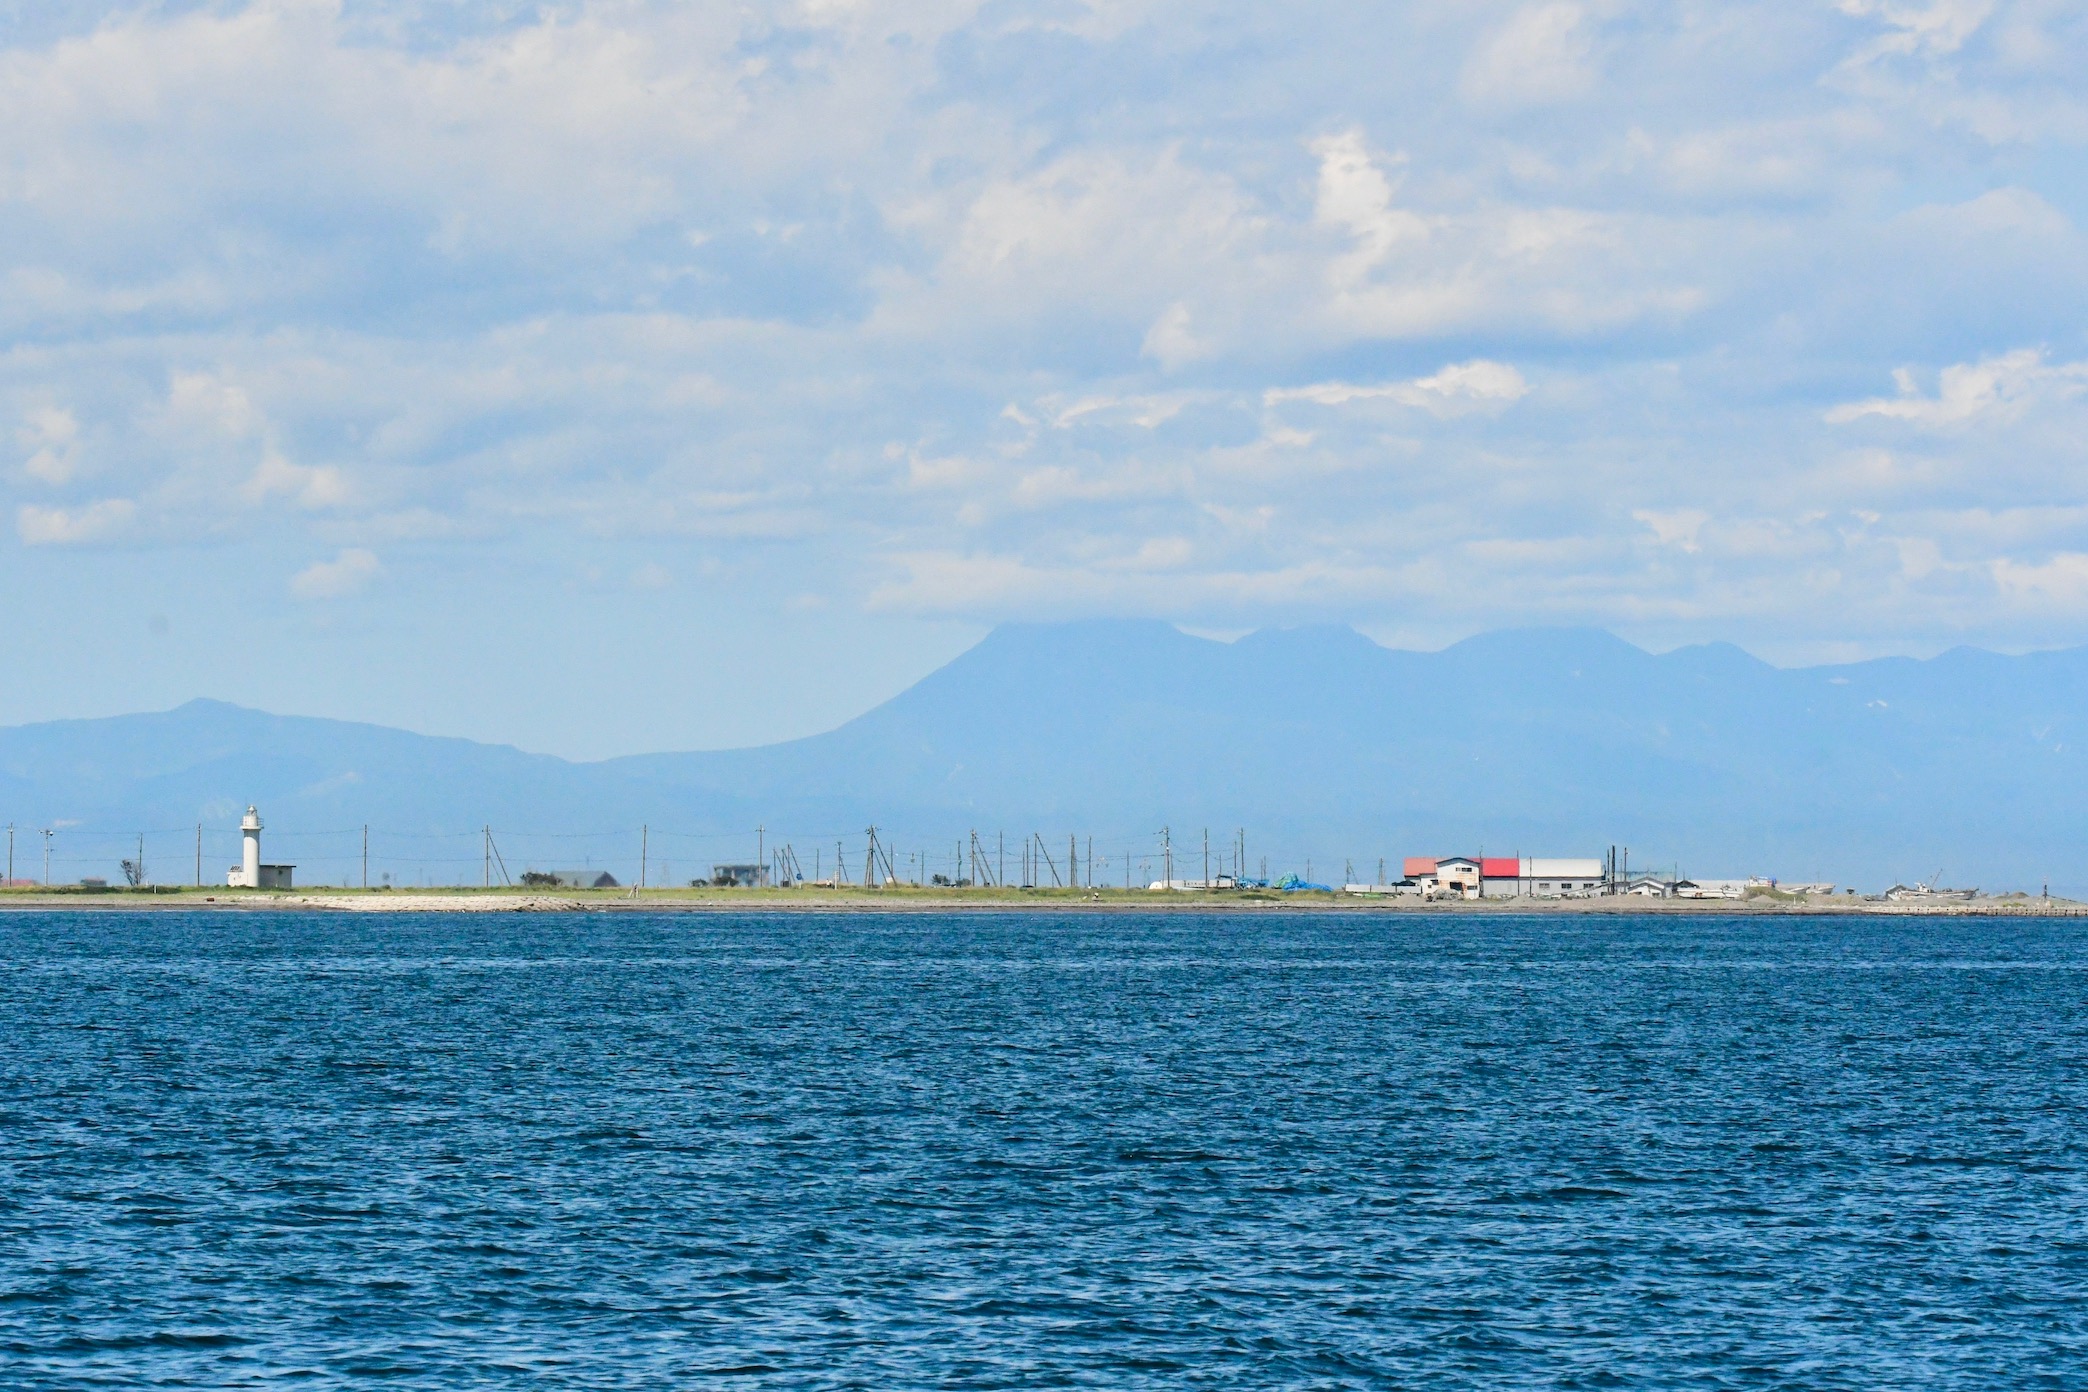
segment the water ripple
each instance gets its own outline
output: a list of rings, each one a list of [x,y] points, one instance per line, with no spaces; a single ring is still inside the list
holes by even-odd
[[[2088,966],[2078,926],[2029,920],[1391,919],[1357,916],[544,916],[492,925],[468,917],[115,913],[0,917],[0,1384],[37,1387],[310,1385],[627,1387],[719,1382],[741,1387],[2074,1387],[2088,1385],[2087,1012],[2072,976]]]

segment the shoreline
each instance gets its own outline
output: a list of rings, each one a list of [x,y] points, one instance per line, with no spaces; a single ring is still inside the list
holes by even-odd
[[[1393,916],[1467,916],[1587,915],[1667,917],[1701,916],[2088,917],[2088,903],[2027,895],[1938,902],[1869,900],[1859,896],[1682,900],[1623,895],[1578,899],[1420,900],[1314,892],[1160,892],[1141,890],[933,890],[904,887],[877,889],[574,890],[553,893],[504,888],[266,891],[182,887],[93,889],[0,889],[0,910],[55,912],[217,911],[230,912],[464,913],[629,912],[709,914],[896,913],[1332,913]]]

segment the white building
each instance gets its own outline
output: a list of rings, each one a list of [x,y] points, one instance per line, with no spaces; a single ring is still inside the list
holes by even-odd
[[[1593,893],[1602,889],[1606,880],[1601,858],[1562,858],[1524,857],[1519,861],[1518,892],[1523,895],[1537,897],[1562,897],[1569,894]]]
[[[1454,893],[1468,898],[1553,897],[1600,892],[1605,882],[1604,862],[1597,858],[1487,857],[1407,858],[1403,864],[1404,877],[1430,898]]]
[[[1480,892],[1482,869],[1480,861],[1469,857],[1454,856],[1441,858],[1409,857],[1403,862],[1403,878],[1414,881],[1425,898],[1448,897],[1477,898]]]

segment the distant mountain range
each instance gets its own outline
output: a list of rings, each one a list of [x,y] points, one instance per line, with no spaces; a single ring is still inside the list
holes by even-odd
[[[221,880],[244,805],[262,807],[269,857],[296,860],[302,879],[356,877],[365,823],[379,870],[405,881],[478,880],[487,825],[507,869],[590,864],[633,875],[644,836],[649,873],[685,879],[718,861],[745,860],[781,840],[829,867],[836,839],[859,874],[864,829],[874,823],[905,858],[927,848],[944,874],[970,830],[1009,845],[1041,832],[1062,870],[1067,836],[1091,837],[1105,877],[1121,882],[1124,856],[1157,855],[1161,827],[1171,828],[1181,873],[1200,874],[1203,830],[1222,849],[1244,828],[1250,867],[1375,877],[1378,859],[1445,852],[1597,856],[1612,844],[1631,847],[1633,864],[1707,876],[1763,874],[1874,887],[1934,875],[1988,889],[2086,890],[2088,648],[2009,657],[1963,648],[1933,658],[1780,670],[1723,644],[1652,655],[1599,630],[1527,630],[1489,633],[1435,653],[1388,650],[1345,628],[1271,629],[1225,644],[1148,621],[1006,626],[896,698],[825,735],[749,750],[635,756],[590,764],[354,723],[272,715],[205,700],[161,713],[0,729],[0,818],[17,824],[16,876],[41,874],[41,828],[53,827],[54,878],[111,877],[142,829],[153,878],[190,879],[195,823],[206,825],[204,875]]]

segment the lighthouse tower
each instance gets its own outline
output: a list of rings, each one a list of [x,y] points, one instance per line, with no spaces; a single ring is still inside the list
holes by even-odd
[[[242,865],[230,882],[235,887],[259,888],[261,880],[260,835],[263,825],[254,806],[249,804],[241,823],[243,838],[243,856]]]

